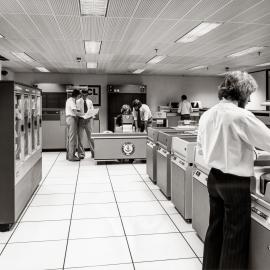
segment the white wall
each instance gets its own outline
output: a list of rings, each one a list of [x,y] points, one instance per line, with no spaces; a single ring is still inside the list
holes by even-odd
[[[147,102],[152,111],[156,111],[158,105],[165,105],[171,101],[178,101],[182,94],[186,94],[190,100],[201,100],[204,107],[210,107],[218,102],[217,93],[217,89],[222,79],[219,77],[193,77],[171,76],[129,75],[102,75],[80,74],[71,74],[21,73],[15,73],[15,79],[16,81],[31,85],[41,83],[73,84],[75,85],[86,84],[93,84],[101,85],[101,107],[100,112],[101,130],[105,130],[107,123],[107,101],[106,88],[107,84],[145,84],[147,87]]]
[[[252,110],[265,110],[266,108],[265,106],[261,106],[261,103],[265,101],[266,99],[266,71],[259,71],[261,72],[257,72],[251,73],[251,74],[256,81],[258,85],[258,89],[252,95],[251,93],[250,100],[251,100],[248,104],[246,108]]]

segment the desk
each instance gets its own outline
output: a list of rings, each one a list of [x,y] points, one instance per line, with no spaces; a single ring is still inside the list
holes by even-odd
[[[146,148],[147,134],[145,133],[92,133],[92,137],[94,148],[95,153],[94,158],[97,161],[104,161],[120,159],[127,159],[131,160],[138,159],[146,159]]]

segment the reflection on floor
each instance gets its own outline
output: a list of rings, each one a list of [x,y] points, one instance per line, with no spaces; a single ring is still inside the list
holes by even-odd
[[[175,270],[182,269],[197,270],[201,269],[201,260],[203,249],[203,244],[192,229],[191,225],[186,223],[177,212],[170,201],[166,199],[156,186],[152,184],[146,174],[146,164],[98,165],[89,157],[78,163],[65,161],[65,153],[43,153],[43,181],[19,221],[10,232],[0,234],[0,269],[7,270],[83,269],[100,270]]]

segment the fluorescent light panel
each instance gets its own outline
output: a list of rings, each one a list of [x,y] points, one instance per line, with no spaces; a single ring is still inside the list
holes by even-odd
[[[31,63],[35,62],[35,60],[25,53],[21,52],[13,52],[11,53],[22,61],[27,63]]]
[[[189,70],[197,70],[207,68],[207,66],[201,65],[200,66],[196,66],[188,69]]]
[[[138,69],[132,72],[135,74],[138,74],[142,73],[145,69]]]
[[[81,14],[82,15],[90,15],[101,16],[105,16],[107,8],[108,0],[80,0]]]
[[[211,23],[203,22],[197,26],[190,31],[186,34],[177,40],[176,39],[176,43],[187,43],[195,41],[195,40],[204,35],[208,33],[216,28],[222,24],[220,23]]]
[[[162,60],[166,58],[166,56],[162,55],[157,55],[155,56],[146,62],[148,64],[157,64],[157,63],[162,61]]]
[[[101,42],[93,41],[85,41],[85,50],[87,54],[98,54],[100,50],[101,44]]]
[[[35,68],[41,72],[51,72],[49,70],[44,67],[37,67]]]
[[[257,46],[254,46],[256,47],[252,47],[238,52],[228,55],[227,57],[231,58],[238,57],[249,54],[263,50],[266,47],[259,46],[261,47]]]
[[[255,65],[259,67],[270,66],[270,62],[265,62],[267,63],[265,63]]]
[[[87,68],[92,69],[93,69],[97,68],[97,62],[87,62]]]
[[[1,34],[0,33],[0,38],[4,38],[5,37]]]

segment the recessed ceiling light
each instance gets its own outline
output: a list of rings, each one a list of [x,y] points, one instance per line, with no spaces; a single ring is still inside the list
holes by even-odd
[[[267,63],[265,63],[255,65],[259,67],[270,66],[270,62],[265,62]]]
[[[187,43],[195,41],[195,40],[213,30],[222,24],[220,23],[213,23],[203,22],[197,26],[183,36],[174,42],[179,43]]]
[[[249,54],[256,52],[258,52],[264,49],[266,47],[260,46],[254,46],[256,47],[252,47],[238,52],[228,55],[227,57],[231,58],[238,57]]]
[[[138,74],[142,73],[145,69],[138,69],[132,72],[135,74]]]
[[[98,54],[100,52],[101,42],[93,41],[85,41],[85,48],[86,54]]]
[[[37,67],[35,68],[41,72],[51,72],[49,70],[44,67]]]
[[[207,68],[207,66],[203,65],[199,65],[201,66],[197,66],[187,69],[190,70],[197,70]]]
[[[25,53],[21,52],[13,52],[11,53],[22,61],[27,63],[31,63],[35,62],[35,60]]]
[[[157,55],[155,56],[146,62],[148,64],[156,64],[160,62],[167,57],[163,55]]]
[[[81,15],[88,15],[101,16],[105,16],[107,10],[108,0],[80,0],[80,3]]]
[[[87,68],[92,69],[93,69],[97,68],[97,62],[87,62]]]

